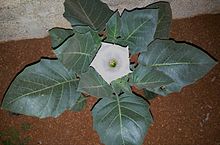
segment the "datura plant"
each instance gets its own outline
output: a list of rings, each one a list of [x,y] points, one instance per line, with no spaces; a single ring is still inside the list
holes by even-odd
[[[87,98],[91,96],[99,98],[92,110],[93,122],[94,129],[99,133],[101,142],[107,145],[141,145],[148,129],[153,120],[149,108],[148,100],[152,99],[158,95],[165,96],[174,92],[178,92],[185,86],[193,83],[205,75],[217,63],[210,56],[200,49],[191,44],[177,42],[170,38],[169,34],[172,17],[170,5],[166,2],[158,2],[139,9],[125,10],[121,13],[109,9],[107,5],[98,0],[65,0],[64,5],[65,9],[64,16],[70,23],[73,29],[55,28],[48,31],[51,37],[52,47],[58,59],[47,59],[43,58],[38,62],[32,65],[28,66],[14,79],[6,93],[2,104],[2,108],[16,113],[43,118],[52,116],[57,117],[66,110],[79,111],[83,109]],[[134,90],[133,87],[144,90],[142,96],[138,95]],[[136,60],[131,61],[131,56],[139,56]]]

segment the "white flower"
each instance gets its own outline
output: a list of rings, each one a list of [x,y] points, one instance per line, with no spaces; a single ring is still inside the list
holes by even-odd
[[[115,80],[124,76],[131,72],[129,68],[129,52],[128,47],[123,47],[118,45],[107,43],[102,42],[102,45],[91,64],[89,65],[91,66],[100,74],[105,81],[109,84],[114,80]]]

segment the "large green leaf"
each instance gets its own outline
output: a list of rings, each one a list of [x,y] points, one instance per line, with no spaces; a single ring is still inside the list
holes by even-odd
[[[60,45],[69,37],[73,35],[74,35],[74,31],[71,29],[57,28],[53,28],[48,31],[50,35],[52,46],[54,48],[58,47]]]
[[[122,13],[121,19],[118,13],[115,13],[110,19],[107,24],[107,37],[106,42],[110,42],[119,44],[120,45],[127,46],[128,44],[130,51],[130,53],[133,54],[138,52],[147,46],[150,42],[154,40],[154,35],[157,27],[158,17],[158,9],[137,9],[130,12],[126,10]]]
[[[74,32],[84,34],[90,31],[92,34],[92,32],[99,33],[93,30],[88,26],[75,26],[74,28]]]
[[[180,91],[181,88],[196,81],[206,74],[216,63],[216,62],[205,53],[197,48],[193,46],[183,43],[176,43],[175,41],[171,40],[156,40],[150,44],[141,54],[138,59],[139,63],[150,69],[150,68],[155,69],[161,71],[173,79],[175,82],[168,85],[164,86],[160,89],[162,91],[160,92],[155,92],[162,95],[166,95],[171,92]]]
[[[113,90],[114,88],[114,92],[117,94],[125,93],[129,94],[132,93],[131,87],[129,83],[128,84],[129,78],[127,74],[126,76],[125,76],[121,78],[119,78],[111,82],[111,86]]]
[[[172,17],[172,13],[171,8],[169,2],[166,2],[160,1],[146,7],[147,8],[151,8],[149,9],[155,8],[159,10],[158,16],[157,25],[156,31],[154,35],[154,38],[169,39],[170,28],[171,26]]]
[[[87,98],[81,94],[79,98],[77,100],[73,107],[72,106],[71,110],[77,112],[84,110],[82,109],[85,109],[86,105],[86,100]]]
[[[2,108],[16,113],[28,115],[35,116],[42,118],[46,117],[51,116],[55,117],[59,115],[67,109],[70,109],[75,104],[76,100],[80,97],[80,93],[76,91],[78,84],[78,80],[73,72],[69,72],[58,60],[49,60],[43,59],[38,63],[28,67],[18,75],[12,83],[7,92],[4,99],[2,104]]]
[[[117,13],[114,13],[107,23],[106,26],[107,37],[105,41],[106,42],[117,43],[115,44],[119,43],[118,40],[118,38],[122,37],[120,36],[121,24],[122,23],[121,20],[119,12],[115,12]]]
[[[106,23],[111,16],[114,12],[109,9],[107,5],[103,3],[99,0],[65,0],[64,4],[65,8],[65,10],[64,17],[70,22],[72,26],[87,25],[96,30],[102,30],[105,26]]]
[[[104,98],[99,101],[92,110],[94,127],[100,136],[102,142],[106,145],[142,145],[146,132],[152,121],[151,113],[149,111],[149,106],[145,100],[133,94],[127,94],[125,93],[119,96],[117,95],[111,98]]]
[[[90,32],[93,38],[95,45],[94,47],[99,47],[101,42],[101,39],[98,34],[98,31],[95,31],[88,26],[75,26],[73,30],[75,33],[86,34],[84,33],[89,33]]]
[[[130,76],[130,80],[129,80],[131,84],[137,86],[139,88],[146,88],[146,89],[156,93],[159,93],[162,86],[170,84],[174,82],[170,77],[162,72],[152,68],[146,67],[140,64],[138,66],[133,72]]]
[[[82,73],[86,72],[88,69],[90,64],[97,52],[101,44],[101,43],[98,36],[95,36],[95,34],[89,31],[88,32],[84,34],[78,33],[68,39],[60,46],[55,50],[55,52],[58,58],[64,65],[68,70],[73,70],[80,75]]]
[[[157,94],[147,90],[147,89],[142,90],[144,91],[143,97],[148,100],[151,100],[158,96]]]
[[[78,89],[78,91],[98,97],[102,98],[105,97],[111,97],[111,96],[113,93],[113,91],[110,85],[96,72],[94,68],[90,67],[88,71],[87,72],[82,74],[79,84]]]

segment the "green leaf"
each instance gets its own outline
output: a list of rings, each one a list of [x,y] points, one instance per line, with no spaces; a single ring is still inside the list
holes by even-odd
[[[207,73],[216,63],[216,62],[205,53],[197,48],[193,46],[183,43],[176,43],[175,41],[171,40],[155,40],[142,52],[138,59],[139,63],[150,69],[150,68],[155,69],[161,71],[170,77],[174,80],[174,82],[168,85],[161,87],[161,92],[155,92],[162,95],[166,95],[173,92],[178,91],[183,87],[194,82],[199,79]]]
[[[80,26],[78,25],[85,26],[89,26],[94,29],[97,30],[102,30],[105,26],[106,23],[111,16],[114,12],[109,9],[107,5],[103,3],[99,0],[65,0],[64,4],[65,10],[64,17],[70,22],[72,26]]]
[[[144,96],[143,97],[148,100],[151,100],[158,96],[158,95],[152,92],[147,90],[148,89],[144,89]]]
[[[78,89],[78,91],[95,96],[101,98],[107,97],[111,97],[113,91],[111,87],[92,67],[91,66],[87,72],[82,74],[79,84]]]
[[[118,93],[116,94],[124,93],[131,94],[132,92],[130,85],[128,82],[129,78],[127,74],[126,76],[123,77],[118,79],[111,82],[111,87],[113,88],[114,92]]]
[[[90,31],[91,32],[96,32],[97,34],[97,32],[93,30],[88,26],[75,26],[74,29],[75,32],[78,33],[84,34]]]
[[[116,94],[124,93],[131,94],[132,92],[130,86],[128,82],[128,76],[125,76],[116,80],[112,81],[110,86],[97,72],[96,72],[94,68],[91,67],[87,72],[82,74],[79,84],[78,91],[95,96],[100,98],[111,97],[112,97],[113,93],[118,93]]]
[[[172,17],[172,13],[171,8],[169,2],[166,2],[160,1],[146,7],[147,8],[151,8],[149,9],[155,8],[159,10],[157,24],[157,28],[155,33],[154,36],[155,40],[156,38],[165,39],[169,39],[169,35],[171,26]]]
[[[167,75],[162,72],[152,68],[146,67],[140,64],[138,66],[133,72],[130,76],[130,81],[131,85],[134,85],[141,89],[144,88],[150,91],[157,93],[161,92],[161,90],[160,90],[162,86],[167,85],[173,83],[173,80]]]
[[[74,31],[71,29],[57,28],[53,28],[48,31],[51,39],[52,47],[53,49],[54,47],[54,49],[60,45],[69,37],[73,35],[74,35]]]
[[[80,96],[73,107],[70,109],[73,111],[78,112],[82,110],[86,107],[86,100],[87,98],[81,94]]]
[[[24,69],[15,79],[12,83],[7,92],[3,101],[2,108],[16,113],[39,117],[42,118],[50,116],[56,117],[66,110],[71,108],[79,97],[81,95],[76,90],[79,81],[76,77],[74,72],[70,72],[57,60],[50,60],[42,59],[39,63],[35,64]]]
[[[74,32],[77,33],[84,34],[90,32],[92,36],[94,41],[95,41],[94,44],[95,42],[95,47],[99,47],[101,42],[101,39],[98,34],[98,31],[95,31],[88,26],[75,26],[74,28]]]
[[[92,110],[94,127],[100,136],[101,138],[101,142],[107,145],[142,145],[146,132],[152,121],[151,113],[149,111],[149,106],[145,100],[133,94],[123,94],[119,96],[117,95],[111,98],[104,98],[99,101]]]
[[[77,33],[73,36],[71,37],[55,50],[55,52],[58,58],[64,65],[68,70],[73,70],[79,75],[87,71],[91,62],[96,54],[101,44],[99,37],[96,37],[95,34],[89,31],[87,33],[83,34]]]
[[[106,41],[109,42],[116,43],[120,45],[127,46],[128,44],[130,51],[131,54],[134,54],[138,52],[147,46],[150,42],[154,40],[154,36],[156,29],[158,18],[158,9],[137,9],[130,12],[126,10],[125,10],[120,19],[118,13],[114,14],[110,19],[107,24],[107,37]]]
[[[117,13],[114,13],[112,17],[109,20],[106,25],[107,38],[106,38],[105,42],[106,42],[117,43],[115,44],[119,43],[118,40],[119,37],[122,37],[120,36],[121,24],[122,22],[121,21],[119,12],[115,12]]]

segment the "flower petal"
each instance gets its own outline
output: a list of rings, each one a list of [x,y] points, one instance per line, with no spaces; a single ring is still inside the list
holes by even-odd
[[[128,47],[123,47],[118,45],[107,43],[102,42],[102,45],[91,64],[89,65],[91,66],[100,74],[105,81],[109,84],[114,80],[115,80],[124,76],[131,72],[129,68],[129,63],[130,65],[129,58],[129,52]],[[113,59],[117,62],[115,67],[112,67],[109,65],[110,63]]]

